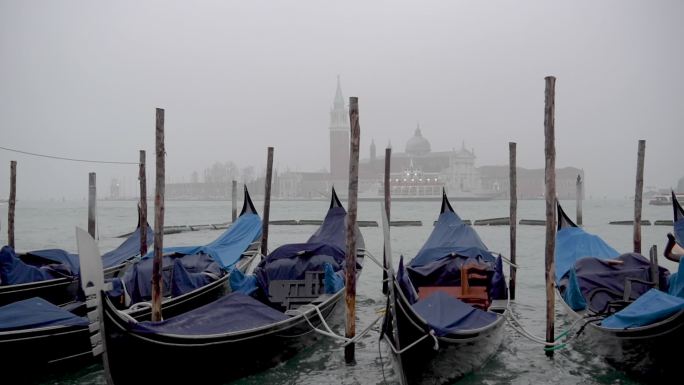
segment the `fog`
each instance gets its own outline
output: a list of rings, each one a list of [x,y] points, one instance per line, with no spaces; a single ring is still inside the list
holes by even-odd
[[[646,139],[645,185],[668,188],[684,175],[682,156],[684,109],[684,1],[574,1],[570,2],[528,1],[515,2],[429,1],[218,1],[214,2],[130,1],[104,2],[80,1],[45,2],[1,0],[0,5],[0,146],[31,152],[83,159],[136,162],[140,148],[148,151],[148,177],[153,178],[155,107],[166,109],[166,182],[186,180],[217,162],[233,162],[241,169],[253,165],[256,175],[263,174],[267,146],[275,146],[275,167],[279,170],[315,171],[329,168],[328,124],[338,74],[346,97],[359,96],[362,159],[373,138],[380,154],[388,141],[400,152],[418,124],[435,151],[459,148],[463,142],[477,154],[476,166],[508,164],[508,141],[518,142],[518,166],[541,169],[544,164],[543,132],[544,76],[556,75],[556,129],[557,167],[574,166],[585,170],[587,195],[621,197],[633,194],[638,139]],[[88,172],[97,171],[99,196],[107,196],[111,177],[124,180],[126,193],[135,192],[136,165],[104,165],[51,160],[0,150],[0,199],[8,196],[9,160],[18,160],[18,199],[81,199],[87,195]]]

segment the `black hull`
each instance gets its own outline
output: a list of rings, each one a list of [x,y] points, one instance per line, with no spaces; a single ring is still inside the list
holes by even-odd
[[[223,335],[190,337],[137,333],[130,330],[129,322],[115,311],[107,299],[104,304],[104,324],[106,336],[107,359],[111,376],[114,382],[119,384],[140,383],[224,383],[274,366],[292,357],[300,351],[324,338],[312,330],[304,317],[297,316],[277,324],[249,331],[231,333]],[[335,310],[342,308],[343,290],[319,305],[324,318],[329,319]],[[308,319],[316,326],[320,323],[315,312],[307,312]],[[145,368],[151,370],[140,370],[140,357],[145,357]]]
[[[27,299],[36,297],[40,297],[51,303],[58,305],[63,305],[75,301],[80,283],[77,279],[63,278],[55,279],[16,285],[0,286],[0,306]]]
[[[684,341],[684,310],[665,320],[648,326],[624,330],[604,328],[593,323],[588,323],[579,340],[582,347],[593,354],[604,357],[610,365],[641,381],[662,383],[666,381],[681,378],[681,356],[678,352]],[[561,300],[568,315],[574,319],[580,318],[584,315],[574,311]]]
[[[0,332],[0,360],[3,369],[2,373],[3,383],[19,383],[33,379],[37,376],[62,368],[64,369],[76,367],[94,360],[93,356],[90,350],[89,327],[77,326],[60,326],[10,332]]]
[[[503,340],[504,318],[500,316],[495,323],[481,329],[438,337],[438,350],[434,350],[435,342],[433,337],[428,337],[399,355],[393,353],[394,357],[398,362],[407,384],[450,384],[466,375],[482,367],[498,350]],[[413,311],[410,305],[400,292],[400,288],[395,285],[398,334],[401,348],[405,348],[425,335],[430,329],[423,319]],[[386,339],[392,340],[393,331],[388,329]]]

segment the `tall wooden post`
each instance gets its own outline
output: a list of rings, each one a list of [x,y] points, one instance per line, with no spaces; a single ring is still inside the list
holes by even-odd
[[[8,205],[8,245],[14,249],[15,247],[15,218],[16,196],[16,169],[17,161],[10,161],[10,189]]]
[[[140,150],[139,172],[140,194],[139,211],[140,219],[139,217],[140,235],[140,256],[146,256],[148,248],[147,241],[147,205],[146,184],[147,186],[146,177],[146,153],[144,150]],[[163,229],[159,230],[163,232]]]
[[[576,184],[576,224],[581,227],[583,223],[582,212],[583,189],[583,182],[581,177],[578,173]]]
[[[89,184],[88,207],[88,232],[95,240],[96,226],[96,173],[92,172],[89,175]]]
[[[345,265],[345,283],[346,325],[345,334],[347,338],[353,338],[355,334],[356,267],[356,235],[358,180],[360,136],[358,97],[350,97],[350,105],[349,109],[351,130],[350,151],[348,195],[347,234],[347,251]],[[355,345],[352,343],[345,346],[345,360],[349,365],[355,361]]]
[[[555,296],[554,289],[555,263],[554,258],[556,230],[556,193],[555,170],[555,85],[556,79],[552,75],[545,78],[546,83],[545,92],[545,113],[544,122],[545,144],[545,174],[546,220],[546,236],[545,259],[546,283],[546,342],[554,342]],[[553,351],[546,350],[548,356],[553,356]]]
[[[384,207],[386,215],[389,222],[390,218],[391,196],[390,178],[391,154],[391,148],[386,148],[385,155],[385,163],[384,186]],[[388,255],[388,251],[383,246],[383,276],[382,293],[386,295],[388,292],[388,277],[387,270],[389,267],[388,259],[392,256]]]
[[[639,140],[638,145],[638,155],[637,166],[636,181],[634,215],[634,232],[633,236],[634,250],[635,253],[641,253],[641,227],[642,205],[643,183],[645,149],[645,140]]]
[[[262,225],[262,233],[261,252],[263,256],[266,256],[268,252],[268,239],[269,219],[270,209],[271,187],[272,171],[273,161],[273,157],[274,147],[268,147],[267,160],[267,170],[265,184],[264,209]]]
[[[155,226],[154,249],[153,271],[152,284],[152,321],[161,321],[161,306],[162,280],[161,273],[162,269],[163,241],[164,215],[165,181],[165,156],[164,133],[164,109],[156,108],[156,178],[155,201]]]
[[[510,257],[511,263],[509,274],[509,282],[510,298],[515,300],[516,276],[516,250],[517,214],[517,186],[516,151],[516,142],[509,142],[509,157],[510,209]]]
[[[236,222],[235,221],[237,217],[237,181],[233,179],[232,184],[232,192],[231,196],[232,202],[232,222]]]

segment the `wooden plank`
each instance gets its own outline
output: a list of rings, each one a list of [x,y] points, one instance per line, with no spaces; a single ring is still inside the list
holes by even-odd
[[[346,321],[345,336],[352,339],[355,335],[355,311],[356,289],[356,231],[357,209],[360,133],[358,99],[357,97],[351,97],[349,110],[351,131],[349,172],[348,195],[347,232],[347,240],[346,238],[347,251],[345,263],[345,289]],[[345,360],[348,364],[355,362],[355,344],[351,343],[345,346]]]
[[[516,151],[516,142],[509,142],[509,188],[510,192],[509,196],[510,208],[509,216],[510,236],[510,259],[512,264],[509,267],[509,282],[510,298],[515,300],[516,276],[516,268],[512,265],[516,265],[516,249],[517,223],[517,186]]]
[[[146,256],[148,248],[147,241],[147,203],[146,184],[147,186],[146,177],[146,153],[144,150],[140,150],[139,173],[140,194],[139,205],[140,244],[140,256]]]
[[[546,209],[546,233],[545,256],[546,296],[546,342],[554,342],[555,336],[554,324],[555,316],[555,304],[554,281],[555,263],[554,259],[556,228],[556,197],[555,164],[555,83],[556,79],[552,75],[545,78],[546,85],[545,88],[545,109],[544,124],[545,146],[545,187]],[[546,349],[546,356],[553,356],[553,351]]]
[[[639,140],[638,145],[638,152],[635,195],[634,216],[634,231],[633,235],[634,251],[636,253],[641,253],[641,226],[643,183],[644,165],[645,149],[645,140]]]
[[[268,254],[268,239],[269,219],[270,209],[271,187],[272,171],[273,161],[273,157],[274,147],[268,147],[267,154],[267,170],[265,184],[264,210],[263,214],[262,223],[262,233],[261,252],[264,257]]]
[[[96,238],[96,174],[92,171],[89,175],[89,183],[88,206],[88,233],[92,236],[90,237]]]
[[[10,161],[10,191],[8,205],[8,245],[14,249],[15,247],[15,219],[16,197],[16,169],[17,161]]]
[[[156,144],[156,177],[155,200],[155,229],[164,229],[164,208],[165,186],[165,156],[164,133],[164,109],[156,108],[156,126],[155,130]],[[154,254],[153,265],[152,288],[152,298],[151,321],[159,321],[162,319],[161,311],[162,279],[161,275],[162,267],[163,241],[164,231],[156,231],[154,239]]]

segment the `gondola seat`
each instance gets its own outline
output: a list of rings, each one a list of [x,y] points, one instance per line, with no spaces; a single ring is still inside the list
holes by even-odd
[[[269,288],[268,290],[270,302],[281,306],[287,310],[295,309],[300,306],[310,303],[323,294],[323,281],[324,271],[306,271],[304,280],[273,280],[269,281]]]
[[[443,292],[472,306],[486,311],[491,303],[488,292],[489,292],[487,285],[481,283],[486,282],[487,276],[486,270],[479,266],[473,264],[469,264],[462,267],[461,272],[461,286],[424,286],[418,288],[418,296],[419,300],[425,299],[436,292]]]

